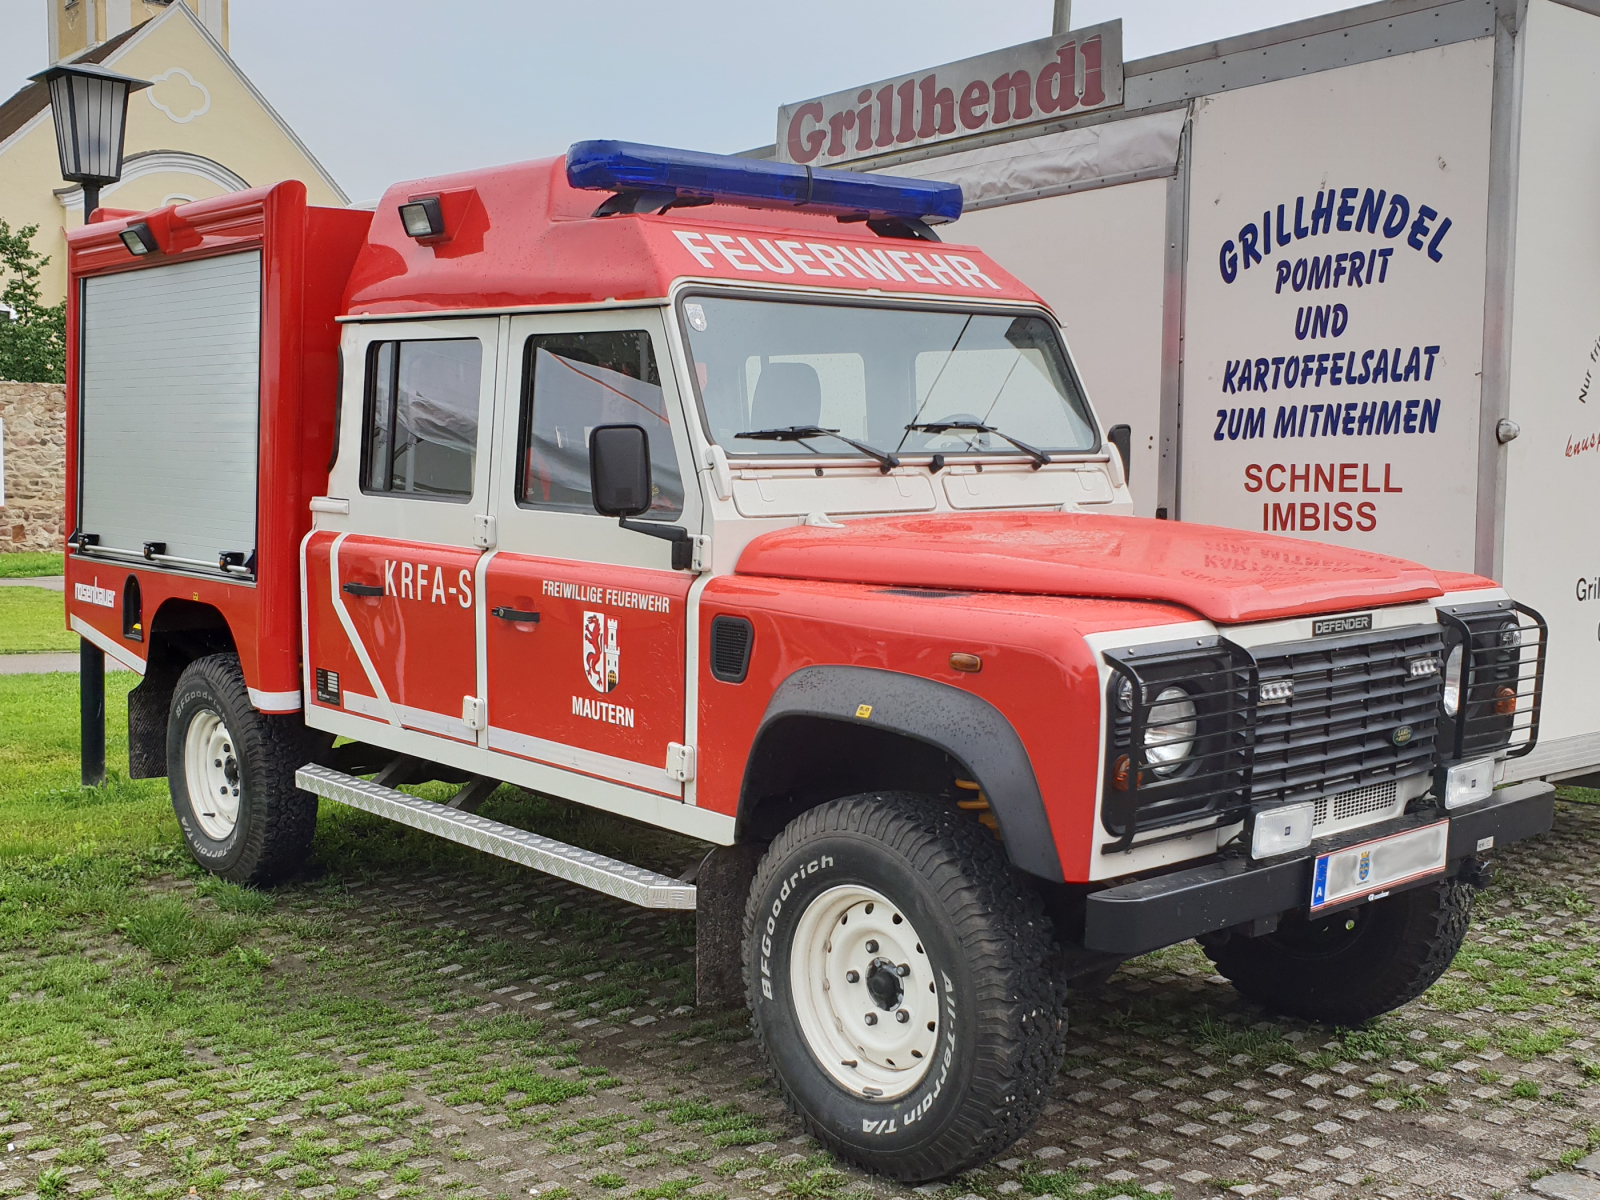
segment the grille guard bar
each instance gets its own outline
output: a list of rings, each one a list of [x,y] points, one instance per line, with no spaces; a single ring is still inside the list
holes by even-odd
[[[1115,839],[1100,846],[1105,855],[1244,821],[1254,809],[1439,770],[1448,763],[1489,755],[1529,754],[1537,740],[1548,629],[1539,614],[1519,603],[1501,602],[1438,609],[1438,621],[1246,648],[1220,635],[1105,651],[1104,658],[1112,669],[1106,692],[1107,738],[1101,821]],[[1166,741],[1193,740],[1192,751],[1176,766],[1158,761],[1149,753],[1166,743],[1146,744],[1150,727],[1176,724],[1168,712],[1153,720],[1166,690],[1179,684],[1195,706],[1192,740],[1186,729],[1169,735]],[[1443,710],[1444,667],[1456,645],[1463,647],[1458,718]],[[1262,685],[1289,679],[1296,685],[1279,704],[1259,702]],[[1414,673],[1412,659],[1436,658],[1438,671]]]

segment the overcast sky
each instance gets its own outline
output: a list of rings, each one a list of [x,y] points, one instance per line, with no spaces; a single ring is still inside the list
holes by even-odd
[[[608,137],[729,153],[772,142],[778,105],[1044,36],[1050,32],[1051,0],[810,0],[782,5],[736,0],[607,0],[606,4],[518,0],[480,0],[472,5],[415,0],[231,0],[231,43],[234,58],[354,200],[377,198],[391,182],[435,173],[556,154],[577,139]],[[1074,26],[1122,18],[1125,58],[1131,59],[1351,6],[1339,0],[1075,0]],[[46,63],[46,0],[0,0],[0,89],[7,96]]]

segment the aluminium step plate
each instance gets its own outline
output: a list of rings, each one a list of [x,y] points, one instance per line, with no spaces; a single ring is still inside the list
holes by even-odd
[[[436,803],[321,766],[309,764],[296,771],[296,786],[321,797],[366,811],[644,907],[693,911],[696,905],[696,888],[692,884],[473,814]]]

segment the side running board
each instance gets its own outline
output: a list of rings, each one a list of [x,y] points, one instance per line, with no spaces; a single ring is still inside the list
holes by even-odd
[[[696,904],[695,885],[442,804],[436,803],[318,765],[309,764],[296,771],[296,786],[321,797],[357,808],[647,908],[694,911]]]

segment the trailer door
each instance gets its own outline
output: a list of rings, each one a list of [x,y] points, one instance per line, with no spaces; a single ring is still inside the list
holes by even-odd
[[[250,251],[88,278],[83,283],[79,528],[106,549],[141,553],[149,543],[164,544],[164,554],[213,571],[223,553],[239,553],[248,562],[256,546],[257,464],[260,378],[261,254]]]

